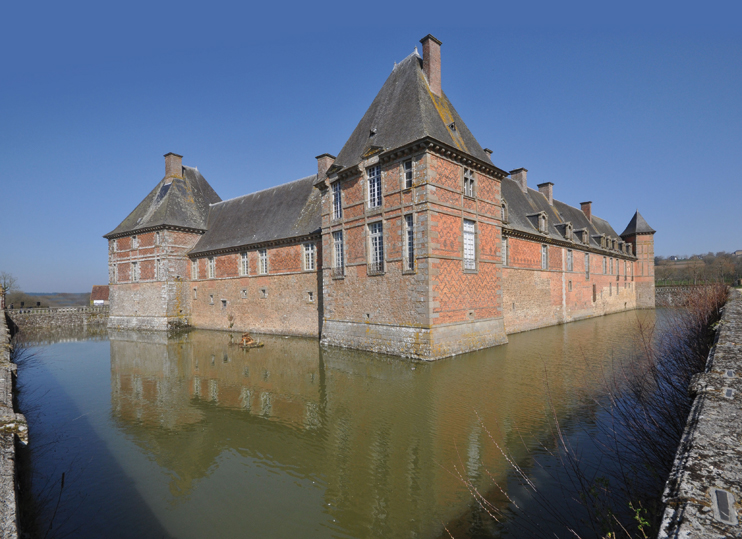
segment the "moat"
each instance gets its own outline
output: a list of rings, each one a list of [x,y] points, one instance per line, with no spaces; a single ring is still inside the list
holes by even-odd
[[[456,471],[475,483],[497,507],[507,510],[507,501],[493,480],[526,510],[530,503],[497,445],[509,450],[542,491],[561,497],[559,486],[533,459],[549,465],[553,439],[549,419],[549,398],[567,435],[577,439],[601,421],[602,378],[634,355],[637,319],[652,322],[664,318],[662,309],[626,312],[513,335],[506,345],[430,363],[418,362],[321,346],[313,339],[261,336],[265,348],[245,350],[230,344],[230,334],[197,330],[168,340],[163,333],[121,332],[39,337],[47,343],[34,349],[37,355],[19,368],[20,404],[29,421],[34,493],[40,505],[39,521],[45,529],[60,500],[50,537],[322,537],[448,537],[446,527],[455,537],[526,536],[515,517],[498,524],[482,516]],[[61,473],[66,481],[59,497]]]

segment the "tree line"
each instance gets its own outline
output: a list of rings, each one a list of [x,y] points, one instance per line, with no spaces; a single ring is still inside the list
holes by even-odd
[[[723,251],[715,253],[710,252],[706,254],[689,256],[682,259],[674,260],[661,256],[655,257],[655,281],[658,286],[685,285],[692,285],[716,283],[723,283],[731,285],[738,285],[742,276],[742,256],[736,256],[732,253]]]

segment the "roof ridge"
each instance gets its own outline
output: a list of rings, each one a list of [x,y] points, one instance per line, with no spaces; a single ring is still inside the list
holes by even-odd
[[[239,199],[253,196],[282,187],[286,186],[303,181],[305,181],[311,178],[314,178],[318,175],[314,174],[305,177],[294,180],[281,184],[250,193],[245,194],[234,197],[214,203],[210,203],[208,207],[216,206]]]

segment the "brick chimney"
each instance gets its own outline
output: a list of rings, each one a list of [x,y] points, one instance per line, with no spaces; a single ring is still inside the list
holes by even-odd
[[[492,150],[488,148],[484,148],[483,150],[490,160],[493,153],[493,150]]]
[[[547,198],[549,205],[553,206],[553,188],[554,184],[551,182],[546,182],[538,185],[539,192],[543,194]]]
[[[513,170],[509,172],[512,179],[516,181],[520,186],[521,190],[525,193],[527,192],[527,169],[523,168]]]
[[[442,97],[441,84],[441,66],[440,47],[442,43],[436,38],[430,34],[420,40],[423,50],[423,70],[428,81],[429,87],[432,93],[439,97]]]
[[[328,153],[324,153],[316,157],[318,164],[318,180],[324,180],[326,176],[327,171],[332,165],[335,161],[336,157]]]
[[[586,216],[588,220],[588,221],[592,222],[591,215],[592,217],[591,208],[592,202],[590,201],[586,201],[588,202],[582,202],[581,205],[581,209]]]
[[[166,169],[166,173],[165,177],[168,178],[176,177],[177,178],[182,178],[182,156],[171,152],[164,155],[165,159]]]

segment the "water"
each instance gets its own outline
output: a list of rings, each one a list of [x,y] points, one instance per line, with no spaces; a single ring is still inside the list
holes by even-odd
[[[431,363],[418,362],[320,346],[317,340],[264,336],[265,348],[245,350],[230,344],[229,333],[196,331],[170,341],[160,334],[112,332],[76,341],[51,335],[20,368],[20,406],[29,418],[34,490],[40,509],[39,523],[46,529],[59,502],[50,537],[318,537],[358,538],[375,537],[448,538],[444,525],[456,538],[504,534],[518,536],[517,518],[506,519],[503,526],[481,516],[462,477],[472,482],[498,508],[507,510],[506,493],[526,507],[529,502],[498,446],[510,453],[544,492],[560,493],[550,473],[532,463],[553,448],[549,398],[564,430],[575,439],[596,424],[603,377],[633,357],[637,317],[655,319],[654,310],[618,314],[509,336],[507,345]],[[60,497],[60,477],[65,472],[65,484]]]

